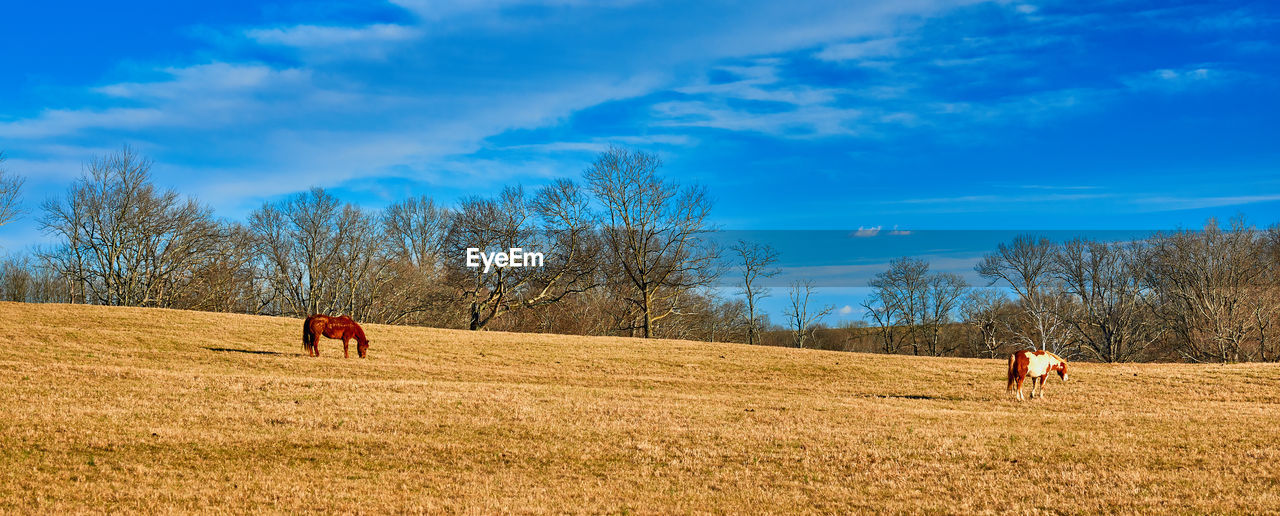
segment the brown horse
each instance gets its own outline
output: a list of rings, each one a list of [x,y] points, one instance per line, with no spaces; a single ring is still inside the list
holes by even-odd
[[[303,327],[303,348],[308,351],[310,356],[319,356],[318,342],[321,335],[333,339],[342,339],[344,347],[344,357],[349,359],[349,340],[353,339],[357,340],[357,350],[359,358],[365,358],[369,342],[360,326],[348,316],[333,317],[319,314],[308,317],[305,321]]]
[[[1007,391],[1013,391],[1016,383],[1016,393],[1019,400],[1024,399],[1022,389],[1025,378],[1032,377],[1032,387],[1031,398],[1035,398],[1037,390],[1037,380],[1040,397],[1044,398],[1044,384],[1050,372],[1057,372],[1064,383],[1068,378],[1066,361],[1055,354],[1044,350],[1034,351],[1023,350],[1013,353],[1010,357],[1008,363],[1008,378]]]

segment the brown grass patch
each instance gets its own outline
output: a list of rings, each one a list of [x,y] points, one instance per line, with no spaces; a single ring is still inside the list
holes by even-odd
[[[1279,511],[1280,366],[1272,365],[1071,365],[1072,383],[1049,382],[1049,401],[1016,402],[1004,393],[1004,361],[915,358],[686,342],[456,331],[369,325],[370,359],[341,359],[341,343],[322,339],[320,359],[302,354],[301,320],[165,310],[0,303],[0,512],[136,511],[297,512],[823,512],[876,511],[1001,512]]]

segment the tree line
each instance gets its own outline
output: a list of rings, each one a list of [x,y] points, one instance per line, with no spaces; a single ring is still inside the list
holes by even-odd
[[[128,147],[90,162],[64,195],[45,201],[36,217],[53,244],[0,262],[0,296],[3,300],[157,307],[303,317],[315,313],[347,314],[361,321],[469,329],[672,338],[920,355],[997,357],[1022,348],[1046,349],[1067,357],[1112,362],[1159,360],[1222,362],[1280,360],[1277,335],[1280,228],[1260,230],[1237,218],[1224,229],[1211,219],[1202,230],[1171,231],[1124,243],[1078,239],[1060,243],[1029,234],[1000,245],[974,268],[983,284],[971,285],[957,274],[931,272],[928,262],[909,257],[894,260],[868,283],[872,292],[860,305],[864,318],[830,328],[825,321],[835,307],[812,305],[813,283],[791,283],[781,325],[759,311],[761,300],[774,294],[762,284],[780,273],[778,251],[763,243],[739,241],[722,250],[710,237],[712,200],[705,188],[664,179],[657,155],[614,146],[596,157],[578,181],[562,179],[532,190],[510,185],[494,196],[469,196],[448,207],[425,196],[400,200],[375,213],[344,202],[319,187],[261,206],[242,221],[223,220],[196,200],[156,186],[151,179],[152,162]],[[517,247],[546,253],[543,267],[479,269],[465,266],[466,249],[503,250]],[[15,208],[22,181],[0,167],[0,226],[22,214]],[[737,286],[736,296],[725,299],[713,285],[720,277]]]
[[[1019,236],[983,257],[974,270],[987,284],[972,288],[956,274],[930,273],[927,262],[911,258],[896,259],[870,282],[873,292],[863,304],[870,326],[847,328],[845,339],[889,353],[999,357],[1018,349],[1045,349],[1066,357],[1109,362],[1168,360],[1203,362],[1280,361],[1280,226],[1261,230],[1237,217],[1225,229],[1212,219],[1200,230],[1161,232],[1135,241],[1111,242],[1078,238],[1059,243],[1032,235]]]
[[[10,257],[0,265],[0,293],[5,300],[156,307],[303,317],[315,313],[347,314],[361,321],[457,328],[742,341],[739,302],[718,298],[709,287],[720,273],[720,251],[708,241],[711,200],[705,188],[663,179],[657,155],[616,147],[600,154],[578,181],[563,179],[533,190],[511,185],[493,196],[469,196],[448,207],[426,197],[403,199],[375,213],[344,202],[318,187],[257,208],[243,222],[223,220],[193,198],[156,187],[151,178],[152,161],[127,147],[89,162],[80,178],[61,196],[43,203],[37,222],[54,243],[23,257]],[[493,251],[517,248],[546,253],[543,267],[477,269],[464,266],[468,247]],[[0,200],[15,198],[22,183],[10,175],[13,188],[0,181]],[[4,202],[0,222],[12,219],[15,202]]]

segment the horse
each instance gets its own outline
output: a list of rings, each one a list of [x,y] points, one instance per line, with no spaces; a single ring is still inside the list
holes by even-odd
[[[348,316],[333,317],[319,314],[308,316],[303,325],[303,349],[309,352],[309,356],[319,357],[318,341],[321,335],[333,339],[342,339],[344,347],[344,358],[349,358],[349,340],[353,339],[357,340],[357,350],[359,358],[365,358],[369,342],[360,326]]]
[[[1044,350],[1036,351],[1023,350],[1013,353],[1010,357],[1008,363],[1008,378],[1007,391],[1013,391],[1016,382],[1017,399],[1024,400],[1022,388],[1025,377],[1031,377],[1033,386],[1031,394],[1033,400],[1037,391],[1037,379],[1041,399],[1045,398],[1043,388],[1050,372],[1057,372],[1064,382],[1068,379],[1066,361],[1055,354]]]

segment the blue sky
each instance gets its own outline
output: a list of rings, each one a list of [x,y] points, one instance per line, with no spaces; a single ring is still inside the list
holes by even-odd
[[[41,240],[34,218],[41,201],[66,189],[88,159],[128,144],[155,159],[155,181],[196,197],[235,220],[267,201],[313,186],[328,187],[345,200],[375,209],[403,196],[425,194],[446,202],[518,182],[532,187],[558,177],[578,177],[594,155],[611,142],[659,152],[671,177],[706,184],[716,199],[715,222],[728,229],[1043,230],[1106,229],[1137,230],[1197,226],[1207,217],[1243,214],[1265,226],[1280,219],[1280,88],[1280,7],[1270,2],[952,2],[925,0],[858,2],[697,2],[533,0],[450,2],[399,0],[391,2],[134,2],[126,6],[89,2],[24,2],[9,6],[0,20],[0,143],[10,171],[28,176],[26,204],[32,215],[0,229],[0,246],[13,252]]]

